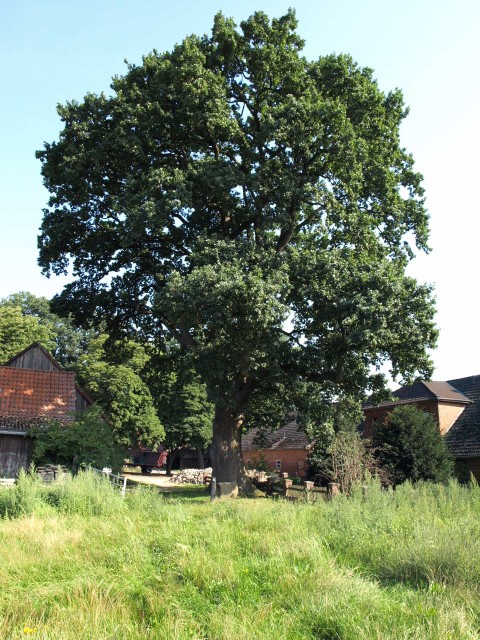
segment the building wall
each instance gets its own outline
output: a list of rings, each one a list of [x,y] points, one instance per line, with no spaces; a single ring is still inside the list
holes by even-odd
[[[294,476],[305,477],[308,464],[308,452],[303,449],[280,449],[278,450],[264,450],[260,451],[256,450],[247,451],[243,451],[243,460],[246,465],[256,468],[260,462],[267,465],[271,471],[288,472],[289,476],[294,477]],[[277,461],[280,461],[280,469],[276,465]]]
[[[83,411],[90,407],[92,403],[89,399],[84,396],[79,390],[76,386],[75,393],[75,397],[76,401],[75,406],[75,410],[78,412]]]
[[[438,402],[438,414],[440,431],[442,435],[445,435],[464,410],[466,405],[461,405],[453,403],[443,402]]]
[[[365,420],[364,436],[369,438],[372,436],[373,424],[376,419],[380,424],[384,422],[387,417],[392,411],[403,403],[396,403],[398,404],[381,407],[377,407],[369,408],[364,410]],[[425,401],[414,403],[419,409],[430,412],[438,423],[439,421],[439,414],[436,400],[432,400],[430,401]]]
[[[465,409],[465,405],[451,402],[431,400],[414,403],[419,409],[430,412],[436,420],[442,435],[445,435]],[[365,409],[365,430],[364,435],[371,438],[374,420],[378,420],[380,424],[386,419],[390,412],[401,404],[385,406]]]
[[[24,435],[5,433],[0,433],[0,477],[12,478],[16,477],[21,467],[27,469],[31,461],[32,447],[32,439]]]
[[[51,371],[63,370],[63,368],[58,365],[45,354],[39,346],[32,346],[31,348],[20,354],[9,362],[8,366],[15,368]]]

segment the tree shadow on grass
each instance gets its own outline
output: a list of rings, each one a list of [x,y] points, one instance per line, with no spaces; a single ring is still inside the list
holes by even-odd
[[[208,488],[202,485],[172,485],[172,487],[159,487],[159,493],[166,499],[181,500],[199,502],[208,502],[210,499]]]

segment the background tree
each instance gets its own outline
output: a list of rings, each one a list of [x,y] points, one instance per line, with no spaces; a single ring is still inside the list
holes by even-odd
[[[323,402],[321,397],[311,397],[305,392],[305,400],[302,413],[298,417],[310,441],[308,474],[310,478],[323,483],[330,482],[338,483],[342,492],[349,493],[353,485],[364,479],[366,471],[375,472],[372,458],[357,430],[363,419],[362,405],[353,397],[341,397],[334,403]]]
[[[154,354],[145,371],[145,379],[155,398],[154,402],[159,416],[165,428],[165,436],[164,443],[169,452],[167,462],[167,468],[170,472],[172,463],[176,455],[183,449],[192,449],[197,452],[198,464],[199,468],[204,468],[204,452],[209,449],[212,440],[213,406],[208,400],[205,384],[200,380],[189,358],[181,355],[175,357],[178,347],[169,345],[168,353]]]
[[[413,481],[424,480],[431,480],[435,482],[445,482],[451,477],[453,470],[453,461],[435,420],[429,412],[423,411],[412,405],[401,405],[391,412],[385,422],[374,425],[372,436],[372,443],[380,466],[384,468],[393,483],[398,484],[408,479]]]
[[[34,342],[39,341],[48,349],[54,348],[55,342],[55,336],[51,328],[41,324],[37,317],[29,316],[24,315],[20,306],[16,306],[12,304],[5,304],[0,300],[0,364],[3,364]]]
[[[399,127],[407,112],[400,91],[381,93],[369,68],[361,68],[347,55],[331,55],[312,62],[304,58],[293,11],[271,21],[260,11],[237,26],[218,13],[210,36],[190,36],[168,53],[151,53],[112,82],[112,96],[88,94],[83,100],[57,107],[64,126],[58,141],[39,151],[44,181],[51,195],[39,238],[40,263],[45,273],[66,273],[72,264],[75,278],[54,301],[54,311],[73,314],[78,322],[107,323],[112,338],[125,333],[159,344],[173,338],[189,353],[214,405],[213,463],[218,481],[242,482],[241,432],[247,415],[277,388],[293,389],[279,400],[286,405],[306,381],[326,400],[380,389],[385,381],[374,370],[387,361],[394,376],[430,375],[431,365],[426,349],[436,341],[431,290],[405,275],[405,267],[414,254],[410,242],[427,251],[428,227],[420,175],[414,171],[412,158],[399,144]]]
[[[85,329],[75,325],[70,317],[63,318],[50,310],[50,301],[45,297],[39,297],[27,292],[19,292],[10,295],[0,301],[0,314],[4,314],[2,323],[4,333],[1,342],[12,356],[36,341],[40,342],[54,357],[61,365],[67,368],[72,368],[80,355],[88,349],[89,343],[98,332],[91,328]],[[19,320],[17,311],[12,313],[11,308],[19,309],[23,320]]]
[[[165,436],[164,428],[157,414],[149,388],[137,372],[145,366],[148,356],[142,348],[131,341],[117,345],[109,343],[108,350],[104,349],[109,340],[107,335],[99,335],[96,339],[91,341],[90,350],[79,358],[76,368],[80,382],[107,414],[115,440],[120,446],[127,447],[139,444],[155,448],[162,442]],[[108,353],[114,353],[115,357],[109,358]]]
[[[369,454],[362,439],[359,434],[352,431],[340,431],[334,435],[326,451],[326,455],[317,463],[320,478],[325,481],[337,483],[342,493],[349,493],[354,485],[364,480],[366,471],[371,469]]]

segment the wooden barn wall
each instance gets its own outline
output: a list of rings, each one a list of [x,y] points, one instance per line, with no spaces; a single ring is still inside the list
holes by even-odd
[[[21,435],[0,434],[0,477],[12,478],[16,476],[21,468],[28,468],[31,460],[32,448],[32,439]]]
[[[8,366],[16,368],[50,371],[58,371],[59,369],[55,365],[45,354],[39,347],[33,347],[22,354],[21,354],[11,361]]]
[[[91,405],[90,401],[87,400],[80,391],[76,387],[76,411],[83,411],[87,409]]]

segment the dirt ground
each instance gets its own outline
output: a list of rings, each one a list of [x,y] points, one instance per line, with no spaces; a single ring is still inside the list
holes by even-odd
[[[144,474],[137,472],[133,472],[123,473],[122,475],[128,479],[138,483],[157,486],[167,488],[172,488],[176,486],[170,482],[170,477],[166,476],[165,472],[161,471],[157,471],[153,470],[151,474]]]

